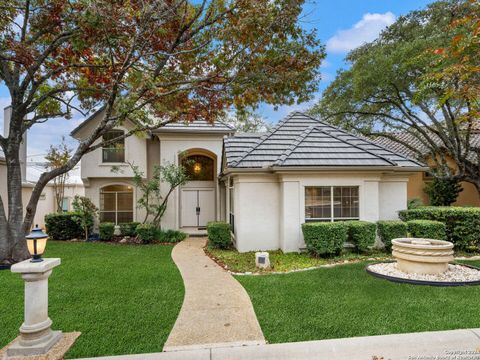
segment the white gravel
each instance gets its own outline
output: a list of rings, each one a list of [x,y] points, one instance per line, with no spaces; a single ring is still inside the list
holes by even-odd
[[[401,271],[397,268],[397,262],[391,262],[389,263],[382,263],[369,265],[368,268],[373,272],[383,275],[400,278],[415,280],[446,282],[463,282],[480,281],[480,271],[466,266],[449,264],[448,269],[445,273],[437,275],[415,274],[408,274]]]

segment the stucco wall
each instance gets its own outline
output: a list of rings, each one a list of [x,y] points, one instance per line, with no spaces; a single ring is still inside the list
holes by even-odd
[[[234,177],[235,236],[237,249],[241,252],[260,250],[272,250],[280,248],[286,252],[297,251],[305,247],[301,228],[301,224],[305,222],[305,186],[359,186],[359,219],[373,222],[383,219],[397,219],[397,211],[406,208],[407,194],[406,190],[408,177],[404,175],[373,173],[338,173],[326,172],[324,173],[306,173],[271,175],[247,175],[239,174]]]

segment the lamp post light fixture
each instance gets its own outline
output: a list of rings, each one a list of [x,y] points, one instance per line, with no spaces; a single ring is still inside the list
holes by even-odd
[[[41,228],[36,225],[29,235],[26,236],[28,250],[32,258],[29,262],[42,262],[43,260],[41,257],[45,250],[46,244],[48,239],[48,235],[43,232]]]

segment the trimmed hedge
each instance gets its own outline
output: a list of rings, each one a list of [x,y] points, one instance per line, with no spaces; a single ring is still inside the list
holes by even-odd
[[[115,228],[115,224],[109,222],[99,223],[99,236],[100,240],[105,241],[110,241],[113,239]]]
[[[386,250],[391,250],[392,245],[391,241],[396,238],[405,238],[408,234],[407,223],[397,220],[383,220],[377,222],[378,235],[385,246]]]
[[[120,231],[123,236],[128,236],[132,237],[136,236],[136,229],[139,224],[140,226],[140,223],[138,222],[131,222],[127,223],[123,223],[119,225],[120,227]]]
[[[357,250],[361,252],[365,252],[369,250],[371,246],[375,245],[376,233],[376,224],[371,222],[363,221],[347,221],[346,224],[348,228],[348,240],[356,246]]]
[[[220,222],[209,222],[207,225],[208,241],[208,245],[214,248],[226,249],[230,247],[232,243],[231,236],[230,226],[228,223],[219,221]]]
[[[415,209],[403,210],[399,212],[400,218],[405,221],[414,220],[430,220],[439,221],[445,224],[446,228],[446,239],[454,243],[456,248],[461,249],[470,250],[477,249],[480,244],[480,207],[430,207],[432,206]]]
[[[160,229],[158,229],[155,225],[151,224],[141,224],[136,227],[136,233],[138,237],[142,242],[146,243],[150,243],[158,239],[159,237]]]
[[[55,213],[47,214],[44,219],[45,220],[46,230],[47,233],[52,240],[68,240],[76,238],[83,238],[85,235],[78,218],[78,214],[74,212],[68,212],[66,213]]]
[[[431,239],[446,240],[446,228],[444,223],[438,221],[428,220],[411,220],[407,222],[408,231],[412,237],[417,238],[426,238]]]
[[[340,253],[348,237],[348,228],[346,222],[314,222],[310,223],[306,223],[302,224],[302,231],[308,252],[316,256],[328,256],[338,254]]]

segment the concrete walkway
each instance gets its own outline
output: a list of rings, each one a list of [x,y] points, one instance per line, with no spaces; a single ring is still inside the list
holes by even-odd
[[[189,350],[164,353],[130,355],[96,358],[106,360],[223,360],[252,360],[256,359],[269,360],[383,360],[427,360],[431,359],[444,360],[480,360],[480,329],[459,330],[389,335],[338,339],[304,342],[266,345]]]
[[[229,345],[235,346],[264,344],[265,340],[254,311],[250,298],[244,289],[233,277],[205,255],[203,248],[206,243],[206,238],[189,238],[174,247],[172,257],[179,269],[185,285],[185,298],[180,313],[164,347],[163,351],[172,351],[196,348],[208,348]]]

